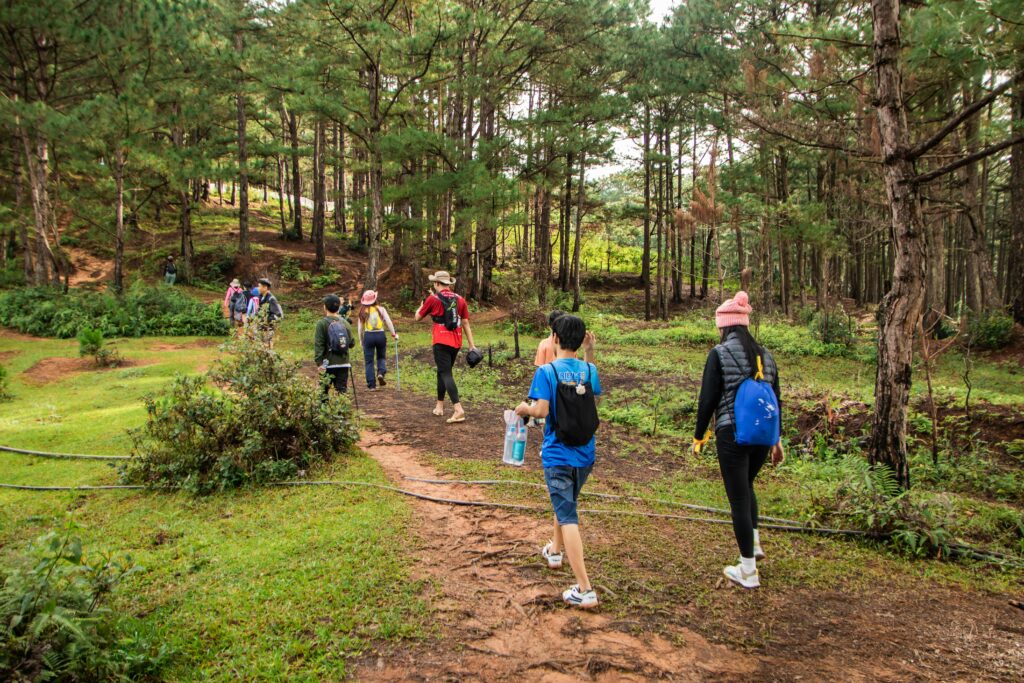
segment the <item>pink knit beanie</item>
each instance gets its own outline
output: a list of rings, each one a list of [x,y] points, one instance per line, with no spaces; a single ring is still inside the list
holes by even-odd
[[[734,326],[749,326],[749,315],[752,311],[752,307],[749,304],[749,298],[747,293],[741,290],[737,292],[734,298],[726,300],[716,310],[716,324],[719,329]]]

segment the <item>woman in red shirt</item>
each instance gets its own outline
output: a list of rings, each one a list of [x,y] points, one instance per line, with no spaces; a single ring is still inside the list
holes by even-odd
[[[462,346],[464,329],[470,350],[476,349],[469,321],[469,312],[465,299],[451,290],[456,280],[446,271],[437,271],[427,279],[431,281],[433,291],[425,300],[415,315],[416,322],[429,315],[433,319],[432,340],[434,357],[437,370],[437,402],[433,414],[439,416],[444,415],[444,401],[446,394],[453,404],[453,414],[446,422],[450,424],[465,421],[465,414],[459,398],[452,371],[455,360]]]

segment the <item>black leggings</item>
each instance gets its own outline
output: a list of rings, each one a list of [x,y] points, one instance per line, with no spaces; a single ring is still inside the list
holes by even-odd
[[[437,370],[437,400],[442,402],[447,394],[453,404],[459,404],[458,390],[453,375],[453,367],[460,349],[442,344],[433,344],[434,358]]]
[[[718,460],[731,510],[734,533],[742,556],[751,559],[754,555],[753,531],[758,525],[758,506],[753,487],[754,480],[767,459],[770,448],[763,446],[749,446],[737,445],[731,428],[716,432]]]

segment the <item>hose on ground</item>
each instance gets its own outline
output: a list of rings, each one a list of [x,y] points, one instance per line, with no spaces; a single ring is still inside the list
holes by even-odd
[[[630,500],[653,504],[657,504],[719,514],[732,514],[729,509],[686,503],[667,499],[649,498],[637,496],[586,491],[582,491],[580,495],[611,500]],[[409,481],[437,485],[463,484],[470,485],[516,485],[537,488],[546,488],[544,484],[509,479],[499,480],[468,480],[434,479],[411,477],[403,477]],[[790,519],[759,515],[759,520],[794,525],[803,525],[802,522]]]
[[[99,460],[126,460],[132,456],[100,455],[74,454],[66,453],[56,453],[23,449],[0,445],[0,451],[29,455],[40,457],[58,459],[76,459]]]

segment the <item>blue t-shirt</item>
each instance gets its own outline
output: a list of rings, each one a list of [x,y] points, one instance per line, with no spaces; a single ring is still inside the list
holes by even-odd
[[[575,447],[566,445],[558,441],[554,427],[554,423],[557,418],[557,382],[578,382],[589,381],[596,396],[602,394],[598,375],[594,366],[576,359],[557,359],[554,363],[537,368],[529,392],[529,398],[535,400],[545,400],[549,402],[549,415],[546,421],[542,453],[542,466],[547,467],[566,465],[576,467],[585,467],[593,464],[595,457],[595,440],[593,437],[587,445]]]

